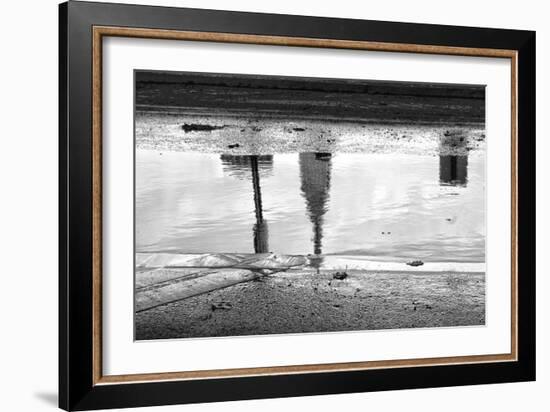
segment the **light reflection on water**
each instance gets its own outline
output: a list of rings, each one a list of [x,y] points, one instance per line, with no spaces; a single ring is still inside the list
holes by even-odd
[[[136,151],[136,251],[169,251],[185,253],[257,253],[269,251],[286,254],[360,254],[379,259],[412,258],[430,261],[485,261],[484,155],[480,153],[468,156],[424,156],[403,154],[323,153],[280,154],[256,156],[243,156],[182,152]]]

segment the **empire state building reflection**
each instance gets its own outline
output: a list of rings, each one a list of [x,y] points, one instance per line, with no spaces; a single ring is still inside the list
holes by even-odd
[[[313,225],[313,251],[316,257],[310,260],[313,266],[318,266],[321,262],[323,231],[323,218],[328,209],[327,205],[329,198],[331,171],[331,163],[332,155],[329,153],[301,153],[299,157],[301,184],[301,191],[306,201],[307,212],[310,220]]]

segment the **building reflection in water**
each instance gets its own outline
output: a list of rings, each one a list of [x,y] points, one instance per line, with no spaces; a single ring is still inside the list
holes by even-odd
[[[299,163],[301,184],[300,191],[305,200],[307,214],[312,226],[312,232],[313,252],[309,259],[311,266],[319,269],[322,263],[324,217],[327,212],[330,193],[332,153],[299,153]],[[253,227],[253,243],[255,253],[269,253],[269,235],[267,222],[264,218],[262,199],[261,179],[273,171],[273,155],[221,155],[222,164],[225,172],[237,178],[250,180],[252,184],[255,216],[256,221]],[[468,154],[460,155],[447,154],[450,150],[444,149],[439,157],[439,185],[466,186],[468,179]]]
[[[300,153],[299,158],[301,185],[301,192],[306,201],[306,207],[309,218],[313,226],[313,257],[309,259],[314,267],[319,267],[322,261],[323,218],[328,208],[332,155],[328,153]],[[225,154],[220,157],[225,172],[235,177],[243,179],[252,179],[256,222],[253,227],[254,253],[267,253],[269,250],[267,221],[264,219],[261,188],[261,176],[272,171],[273,165],[273,155],[229,155]]]
[[[229,174],[238,178],[245,179],[251,178],[253,187],[255,211],[256,222],[253,227],[253,240],[255,253],[267,253],[269,250],[267,221],[263,218],[263,211],[260,178],[260,172],[271,171],[273,167],[273,155],[226,155],[224,154],[220,157],[225,171]]]
[[[306,207],[309,218],[313,225],[313,252],[315,256],[309,260],[313,266],[318,268],[322,262],[322,250],[323,228],[323,218],[328,209],[328,205],[331,173],[331,165],[332,155],[329,153],[301,153],[299,157],[301,184],[301,191],[306,201]]]
[[[440,155],[439,172],[440,185],[465,186],[467,185],[467,179],[468,155]]]
[[[467,175],[468,161],[467,146],[468,138],[467,133],[463,130],[451,130],[446,132],[440,137],[439,148],[440,153],[439,172],[439,177],[440,185],[463,186],[467,185],[468,173]]]

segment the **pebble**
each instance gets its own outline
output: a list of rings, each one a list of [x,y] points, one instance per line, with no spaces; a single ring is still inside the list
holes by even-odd
[[[410,266],[417,267],[415,266],[420,266],[424,264],[425,263],[420,260],[414,260],[416,261],[407,262],[406,264]]]
[[[333,279],[341,280],[345,279],[348,275],[346,272],[337,272],[333,274]]]

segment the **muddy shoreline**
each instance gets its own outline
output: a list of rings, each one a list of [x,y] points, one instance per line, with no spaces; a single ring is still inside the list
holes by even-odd
[[[351,271],[344,280],[334,279],[333,271],[316,272],[297,270],[277,273],[154,308],[135,314],[136,340],[298,333],[463,326],[485,325],[485,273],[442,272],[438,273],[406,272]]]

